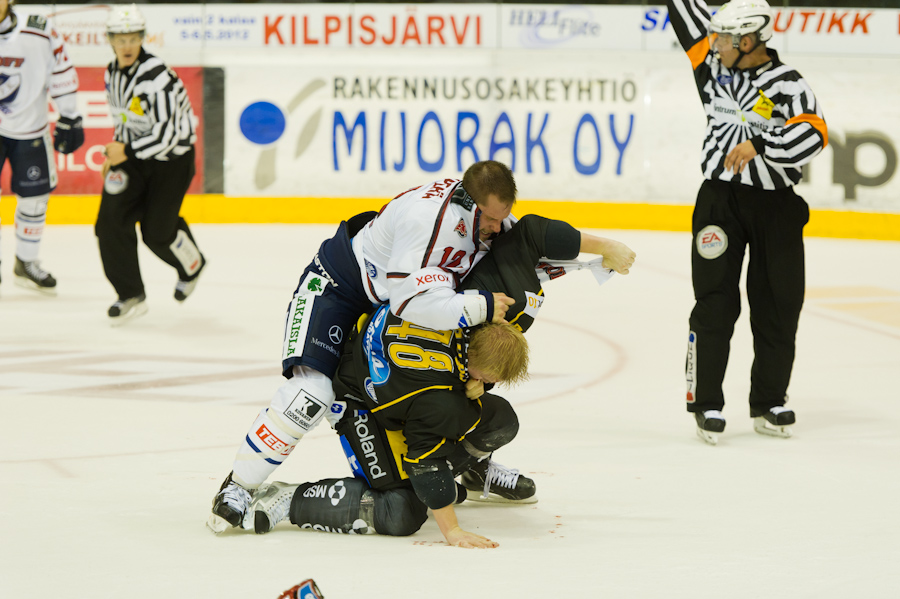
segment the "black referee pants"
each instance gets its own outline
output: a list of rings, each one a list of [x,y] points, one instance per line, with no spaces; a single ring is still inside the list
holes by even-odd
[[[180,229],[193,241],[188,225],[179,214],[184,197],[195,174],[195,154],[192,150],[182,156],[169,161],[130,159],[115,168],[105,182],[95,229],[104,270],[107,278],[115,289],[119,299],[127,299],[145,293],[138,262],[136,224],[140,222],[143,241],[159,258],[176,269],[181,280],[190,280],[199,275],[199,270],[190,275],[170,248]],[[114,183],[109,183],[114,174]]]
[[[730,342],[741,307],[739,284],[745,248],[749,246],[747,287],[755,356],[751,371],[750,416],[759,416],[770,408],[784,404],[795,354],[795,337],[804,297],[804,251],[802,231],[809,218],[808,205],[792,188],[770,191],[727,182],[706,180],[701,187],[693,214],[692,278],[696,304],[691,314],[686,376],[688,385],[687,410],[691,412],[722,409],[724,405],[722,385],[729,355]],[[717,242],[724,232],[724,251]]]

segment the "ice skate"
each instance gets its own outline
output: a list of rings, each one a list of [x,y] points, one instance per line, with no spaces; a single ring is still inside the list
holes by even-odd
[[[28,289],[34,290],[46,295],[55,296],[57,282],[53,276],[39,267],[39,262],[35,261],[25,262],[17,257],[14,269],[15,281],[16,285]]]
[[[254,530],[256,534],[264,534],[269,532],[280,522],[288,517],[293,496],[299,485],[280,482],[275,482],[263,485],[254,494],[250,509],[254,516]]]
[[[249,509],[252,498],[252,492],[233,482],[231,472],[223,483],[213,502],[212,513],[207,522],[207,527],[218,535],[230,527],[240,527],[249,529],[252,525],[247,515],[253,514]]]
[[[176,284],[174,295],[174,299],[180,302],[185,301],[193,292],[196,287],[198,281],[201,274],[207,265],[205,259],[200,269],[192,280],[186,281],[179,279]]]
[[[695,417],[697,424],[697,435],[705,442],[711,445],[717,445],[718,439],[718,433],[724,432],[726,421],[719,410],[708,410],[703,412],[696,412]]]
[[[788,438],[792,436],[792,430],[789,425],[795,424],[795,413],[791,410],[782,406],[775,406],[765,412],[751,411],[754,429],[757,433],[765,435],[783,438]]]
[[[144,314],[148,311],[145,293],[136,297],[123,300],[117,300],[108,310],[108,315],[111,320],[111,325],[115,327],[121,326],[127,322]]]
[[[533,480],[520,474],[518,470],[507,468],[489,459],[485,459],[474,464],[471,469],[463,473],[460,479],[461,483],[467,490],[467,499],[473,501],[499,503],[537,503],[535,484]]]

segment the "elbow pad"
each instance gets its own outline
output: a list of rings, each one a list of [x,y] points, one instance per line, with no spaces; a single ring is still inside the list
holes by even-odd
[[[458,328],[469,328],[493,320],[494,304],[493,296],[491,292],[483,290],[467,290],[459,294],[463,297],[464,303],[463,310],[458,324]]]
[[[577,258],[580,252],[581,240],[581,233],[566,222],[555,220],[548,220],[545,236],[545,241],[546,257],[553,259],[557,259],[568,260]]]
[[[405,462],[405,469],[410,478],[414,490],[419,499],[430,509],[441,509],[456,502],[458,495],[457,485],[452,472],[446,460],[438,459],[427,459],[416,462]]]

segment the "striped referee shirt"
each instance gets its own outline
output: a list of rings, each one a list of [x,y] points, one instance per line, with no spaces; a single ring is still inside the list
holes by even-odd
[[[783,64],[774,50],[767,49],[771,61],[746,70],[725,68],[716,58],[708,39],[710,15],[704,0],[667,0],[671,22],[680,43],[691,60],[697,87],[707,115],[706,133],[703,145],[701,168],[706,179],[732,181],[766,190],[781,189],[797,184],[801,179],[801,166],[807,163],[827,145],[828,135],[821,108],[807,83],[797,71]],[[725,158],[734,147],[747,140],[751,141],[758,154],[739,175],[724,168]]]
[[[114,139],[125,144],[127,156],[141,160],[153,159],[163,161],[180,156],[191,150],[196,140],[196,120],[186,90],[176,73],[155,56],[148,53],[142,48],[136,61],[129,67],[120,70],[115,59],[110,63],[105,74],[105,84],[109,103],[115,126]]]

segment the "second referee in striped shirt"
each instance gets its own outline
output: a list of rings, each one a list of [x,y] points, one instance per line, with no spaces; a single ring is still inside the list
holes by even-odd
[[[745,251],[749,246],[747,285],[754,345],[749,405],[756,432],[774,436],[789,436],[795,413],[784,406],[795,353],[795,337],[804,296],[804,251],[802,231],[809,218],[808,204],[792,190],[801,179],[801,168],[827,145],[827,130],[821,108],[801,74],[781,62],[776,51],[765,47],[773,32],[772,12],[765,0],[733,0],[712,16],[703,0],[667,0],[671,24],[691,63],[696,85],[708,119],[700,166],[705,179],[698,194],[693,215],[692,277],[696,302],[691,314],[686,364],[687,410],[695,415],[698,436],[714,445],[725,426],[723,383],[734,326],[742,307],[739,283]]]
[[[101,203],[95,229],[105,274],[119,296],[107,313],[116,326],[147,312],[145,291],[138,263],[136,223],[140,222],[143,241],[159,258],[176,269],[178,274],[174,295],[176,301],[183,301],[192,293],[206,261],[196,245],[188,225],[178,212],[195,173],[196,118],[181,79],[158,58],[146,52],[142,46],[146,24],[141,12],[133,5],[114,7],[107,22],[107,35],[116,56],[107,69],[105,80],[108,99],[115,125],[114,141],[106,145],[106,161],[103,167],[104,182]]]

